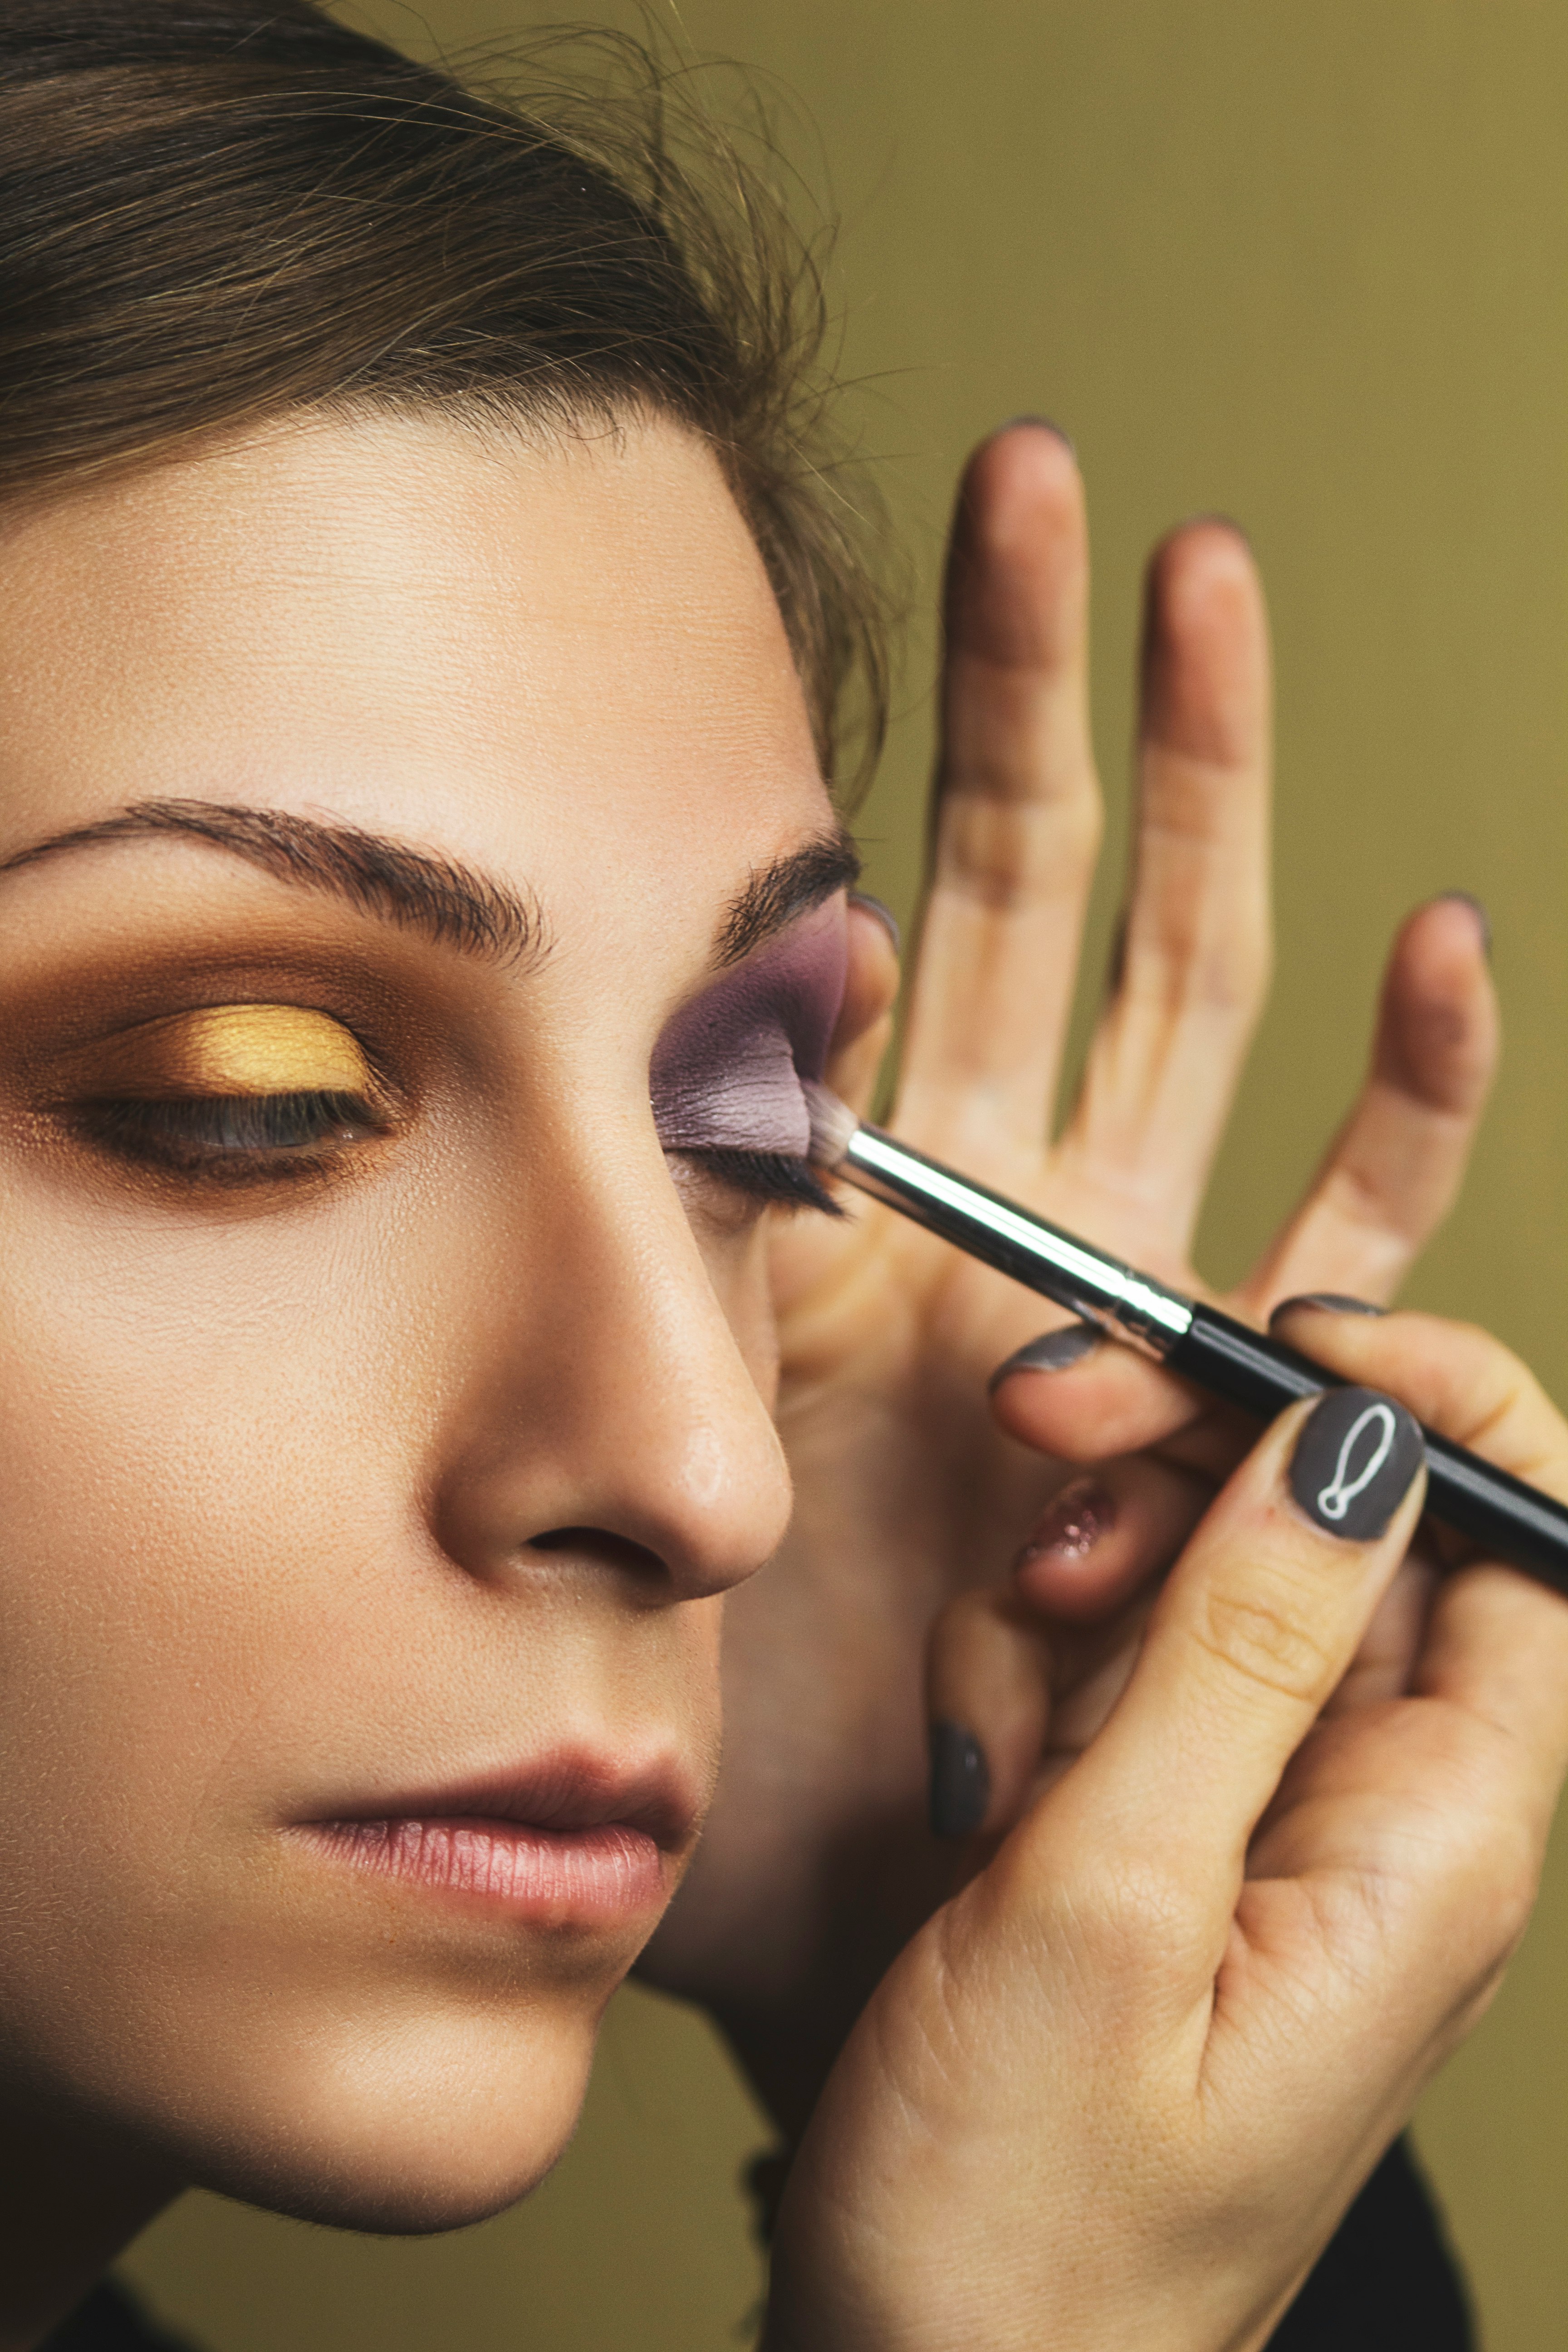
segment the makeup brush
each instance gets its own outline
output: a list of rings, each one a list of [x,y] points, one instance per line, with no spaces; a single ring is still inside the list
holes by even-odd
[[[964,1251],[1215,1394],[1266,1420],[1292,1402],[1345,1383],[1297,1351],[1132,1268],[856,1118],[828,1088],[805,1081],[815,1165],[887,1204]],[[1568,1507],[1434,1433],[1423,1430],[1428,1471],[1427,1507],[1433,1518],[1568,1596]],[[1340,1473],[1359,1486],[1358,1465],[1346,1462]]]

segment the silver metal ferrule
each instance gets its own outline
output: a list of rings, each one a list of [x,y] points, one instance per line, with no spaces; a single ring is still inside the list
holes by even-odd
[[[997,1270],[1152,1356],[1163,1359],[1185,1335],[1194,1320],[1194,1302],[871,1127],[859,1125],[832,1171]]]

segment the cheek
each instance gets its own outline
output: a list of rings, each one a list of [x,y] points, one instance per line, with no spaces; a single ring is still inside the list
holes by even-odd
[[[341,1351],[338,1379],[278,1299],[269,1313],[241,1283],[244,1307],[206,1295],[190,1276],[160,1305],[132,1278],[99,1285],[79,1268],[75,1279],[62,1267],[47,1301],[8,1282],[0,1301],[0,1339],[8,1370],[0,1425],[0,1607],[6,1636],[0,1681],[7,1726],[47,1727],[50,1761],[37,1738],[2,1732],[10,1788],[33,1784],[44,1801],[60,1776],[83,1783],[72,1799],[102,1833],[95,1860],[161,1833],[184,1840],[223,1756],[236,1754],[279,1687],[321,1686],[352,1637],[344,1606],[356,1591],[363,1608],[372,1562],[390,1531],[376,1520],[378,1496],[397,1493],[344,1372],[369,1371],[363,1347]]]
[[[438,1396],[419,1328],[434,1322],[413,1254],[401,1248],[395,1284],[376,1244],[346,1216],[183,1225],[90,1197],[78,1201],[5,1169],[4,1219],[16,1242],[0,1272],[0,1751],[10,1789],[30,1790],[37,1868],[56,1868],[48,1821],[65,1807],[83,1825],[82,1901],[149,1866],[198,1879],[224,1839],[276,1807],[297,1774],[352,1728],[359,1692],[384,1655],[414,1654],[437,1570],[418,1511],[419,1474]]]

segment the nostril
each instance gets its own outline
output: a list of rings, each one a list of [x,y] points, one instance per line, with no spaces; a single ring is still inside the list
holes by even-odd
[[[571,1555],[583,1563],[603,1567],[644,1580],[654,1578],[666,1581],[668,1570],[659,1556],[643,1545],[607,1530],[591,1527],[566,1527],[547,1530],[529,1538],[521,1548],[525,1551]]]

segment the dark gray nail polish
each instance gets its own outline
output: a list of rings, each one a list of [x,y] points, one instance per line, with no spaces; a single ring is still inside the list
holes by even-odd
[[[930,1727],[930,1826],[936,1838],[959,1839],[975,1832],[985,1816],[990,1796],[989,1774],[983,1750],[973,1734],[958,1724],[938,1720]]]
[[[1269,1329],[1292,1309],[1301,1307],[1374,1318],[1385,1315],[1389,1311],[1382,1306],[1347,1295],[1324,1292],[1297,1295],[1281,1301],[1270,1311]]]
[[[1373,1390],[1352,1387],[1326,1392],[1303,1426],[1289,1466],[1289,1485],[1296,1502],[1318,1526],[1346,1540],[1365,1542],[1382,1536],[1424,1460],[1423,1440],[1417,1423],[1402,1405]]]
[[[1049,432],[1064,444],[1076,459],[1078,454],[1074,441],[1063,427],[1045,415],[1024,413],[1005,420],[995,428],[992,437],[998,437],[1004,433],[1021,427],[1030,427]]]
[[[901,928],[892,910],[882,901],[869,893],[856,889],[849,894],[850,903],[865,908],[881,922],[889,933],[896,951],[901,950]]]
[[[1467,905],[1473,910],[1480,930],[1483,952],[1489,964],[1492,957],[1493,935],[1489,914],[1483,901],[1472,892],[1460,888],[1454,888],[1439,894],[1442,898],[1459,901]]]
[[[1103,1335],[1096,1325],[1079,1321],[1044,1335],[1026,1344],[1004,1361],[991,1377],[988,1386],[993,1392],[1002,1381],[1018,1370],[1060,1371],[1080,1361],[1101,1344]]]

